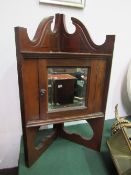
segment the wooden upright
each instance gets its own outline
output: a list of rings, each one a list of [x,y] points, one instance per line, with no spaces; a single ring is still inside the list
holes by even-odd
[[[54,29],[51,31],[51,25],[53,21],[53,16],[49,17],[42,20],[32,41],[29,38],[26,29],[21,27],[15,27],[16,48],[18,68],[19,90],[20,94],[21,112],[23,131],[25,158],[27,166],[31,166],[48,147],[58,136],[65,138],[88,147],[99,151],[100,149],[103,127],[104,118],[110,74],[115,36],[113,35],[107,35],[104,44],[99,46],[93,43],[84,25],[76,18],[71,18],[72,22],[75,27],[75,31],[73,34],[69,34],[66,29],[63,14],[56,14]],[[51,112],[48,111],[48,76],[47,67],[56,67],[88,67],[89,72],[88,75],[88,87],[86,90],[85,107],[72,109],[58,110]],[[64,122],[79,120],[82,120],[86,119],[93,129],[94,136],[89,140],[75,133],[71,134],[64,130]],[[35,146],[34,142],[37,130],[40,126],[53,124],[53,133],[51,133],[40,147]]]

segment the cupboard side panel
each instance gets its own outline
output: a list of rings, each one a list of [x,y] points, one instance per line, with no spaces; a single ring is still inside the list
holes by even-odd
[[[96,71],[96,81],[95,96],[95,105],[94,112],[100,112],[100,111],[105,113],[105,108],[106,106],[105,102],[106,103],[105,99],[107,96],[107,90],[105,94],[105,91],[106,87],[108,90],[108,87],[106,86],[108,79],[106,79],[106,70],[107,60],[100,60],[97,62]]]
[[[25,120],[27,123],[27,121],[39,119],[39,96],[38,79],[38,65],[37,60],[24,60],[22,66],[22,74],[23,88],[24,102],[25,116]]]

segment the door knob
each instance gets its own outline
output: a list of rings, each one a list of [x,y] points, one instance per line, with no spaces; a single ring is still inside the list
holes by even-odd
[[[40,96],[44,96],[44,95],[46,91],[45,89],[40,89]]]

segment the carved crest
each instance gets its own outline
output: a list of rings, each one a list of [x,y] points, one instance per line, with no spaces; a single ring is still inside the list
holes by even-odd
[[[62,14],[56,14],[55,19],[55,23],[53,31],[51,29],[51,25],[53,21],[53,16],[43,19],[39,25],[36,32],[35,36],[34,36],[33,40],[30,40],[28,36],[26,28],[18,27],[16,27],[16,33],[19,39],[19,45],[22,51],[24,52],[28,51],[43,52],[61,52],[82,53],[89,53],[104,54],[104,53],[108,54],[112,54],[113,48],[114,39],[114,35],[107,35],[106,38],[105,42],[101,45],[96,45],[92,40],[87,30],[83,24],[77,19],[75,18],[71,18],[72,22],[75,27],[76,28],[74,33],[73,34],[69,34],[66,29],[65,22],[65,16]]]

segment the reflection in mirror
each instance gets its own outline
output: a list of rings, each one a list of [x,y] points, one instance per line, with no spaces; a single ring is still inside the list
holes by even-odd
[[[58,109],[65,109],[65,107],[69,107],[73,108],[77,107],[84,107],[86,104],[86,100],[85,102],[86,97],[87,81],[88,72],[88,68],[86,67],[48,67],[48,111],[52,111]]]

